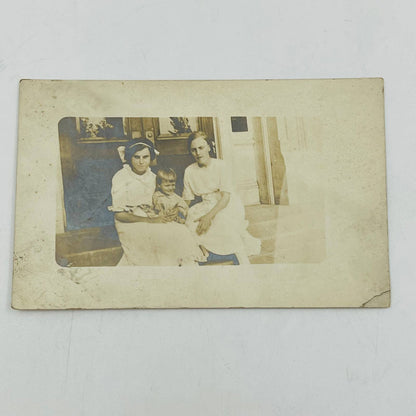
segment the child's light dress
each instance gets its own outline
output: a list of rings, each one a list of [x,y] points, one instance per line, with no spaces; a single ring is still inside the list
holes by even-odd
[[[156,212],[161,213],[165,213],[171,210],[177,209],[178,213],[177,222],[184,223],[189,208],[185,201],[181,197],[175,193],[168,195],[165,194],[160,191],[156,191],[153,196],[153,208]]]

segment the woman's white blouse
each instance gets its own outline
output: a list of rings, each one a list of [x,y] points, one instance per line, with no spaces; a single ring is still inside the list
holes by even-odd
[[[233,191],[232,180],[231,175],[225,163],[220,159],[216,159],[212,158],[209,165],[204,167],[199,167],[197,163],[192,164],[186,168],[184,176],[184,181],[183,200],[193,200],[197,196],[204,196],[202,195],[222,191],[232,193]]]
[[[129,165],[124,165],[122,169],[115,174],[112,180],[112,188],[111,192],[112,198],[112,211],[119,212],[126,210],[127,207],[135,207],[143,204],[152,205],[152,198],[156,185],[156,175],[149,169],[142,175],[135,174]],[[142,216],[147,216],[144,212]]]

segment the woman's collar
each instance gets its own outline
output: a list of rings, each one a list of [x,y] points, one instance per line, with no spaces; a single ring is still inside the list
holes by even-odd
[[[141,175],[138,174],[133,171],[130,165],[126,164],[124,164],[123,167],[130,175],[137,179],[146,179],[152,172],[150,168],[147,168],[146,172]]]
[[[199,168],[209,168],[212,164],[213,158],[211,157],[209,157],[209,162],[207,164],[203,165],[199,165],[197,161],[196,163]]]

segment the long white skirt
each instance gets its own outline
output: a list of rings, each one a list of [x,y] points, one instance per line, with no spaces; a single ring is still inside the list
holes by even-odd
[[[134,223],[124,223],[116,220],[115,223],[119,238],[124,254],[118,265],[157,266],[180,266],[197,265],[197,261],[205,261],[203,254],[193,236],[185,225],[174,222],[169,223],[153,224],[140,222]]]
[[[192,233],[199,244],[204,246],[208,251],[221,255],[225,255],[235,253],[244,253],[246,256],[259,254],[261,249],[261,241],[250,235],[247,230],[248,222],[245,218],[244,206],[236,195],[231,195],[230,200],[227,206],[217,214],[207,232],[197,236],[196,229],[198,225],[197,220],[210,211],[216,205],[221,195],[217,193],[206,194],[202,196],[203,200],[190,208],[187,216],[186,225]]]

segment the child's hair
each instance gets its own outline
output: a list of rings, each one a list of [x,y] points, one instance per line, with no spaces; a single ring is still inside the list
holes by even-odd
[[[157,173],[156,177],[156,181],[157,185],[160,185],[162,182],[162,180],[172,180],[176,181],[177,177],[176,172],[171,168],[160,168]]]

